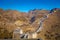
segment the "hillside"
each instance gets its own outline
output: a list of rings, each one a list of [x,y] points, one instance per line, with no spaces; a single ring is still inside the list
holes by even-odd
[[[6,10],[0,9],[0,33],[1,31],[0,35],[0,39],[3,39],[1,38],[5,39],[12,38],[13,34],[13,32],[17,27],[21,27],[19,28],[23,29],[24,34],[25,33],[28,32],[32,32],[36,31],[36,30],[39,26],[40,22],[40,18],[44,17],[45,15],[50,13],[50,12],[53,14],[50,14],[48,18],[43,22],[43,27],[42,31],[37,34],[38,35],[37,38],[40,38],[44,40],[60,40],[60,30],[59,32],[60,28],[60,17],[59,19],[60,15],[60,10],[58,7],[55,11],[55,8],[51,10],[54,10],[51,12],[50,10],[43,10],[37,9],[31,10],[27,13],[21,12],[19,12],[15,10]]]
[[[43,24],[43,28],[40,35],[41,36],[43,40],[60,40],[60,30],[59,32],[60,28],[60,17],[59,19],[60,15],[60,9],[56,10],[56,12],[54,12],[50,15],[49,16],[44,22]]]

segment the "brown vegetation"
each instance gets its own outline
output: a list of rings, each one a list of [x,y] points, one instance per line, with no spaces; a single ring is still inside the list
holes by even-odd
[[[28,14],[26,13],[20,12],[13,10],[5,10],[5,11],[1,9],[0,10],[0,39],[7,39],[12,38],[13,34],[13,30],[17,27],[18,27],[18,26],[22,28],[24,32],[28,32],[28,31],[32,32],[36,30],[37,29],[39,25],[39,21],[41,21],[39,19],[44,16],[44,15],[49,13],[49,11],[47,10],[37,10],[28,12]],[[60,10],[57,11],[57,9],[55,13],[54,11],[53,14],[49,15],[49,17],[44,21],[43,26],[43,30],[39,33],[38,34],[38,38],[42,38],[44,40],[60,40],[60,17],[59,19],[60,15]],[[33,15],[34,17],[35,15],[35,20],[31,25],[30,21]],[[19,25],[15,24],[18,20],[20,22],[17,24],[22,24],[23,25]],[[32,13],[33,12],[35,13]],[[22,22],[23,23],[21,23],[21,22]]]

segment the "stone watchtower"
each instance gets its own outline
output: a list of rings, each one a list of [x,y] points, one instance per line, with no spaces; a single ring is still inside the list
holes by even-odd
[[[23,31],[19,28],[21,27],[17,27],[13,32],[13,39],[20,39],[20,34],[23,34]]]

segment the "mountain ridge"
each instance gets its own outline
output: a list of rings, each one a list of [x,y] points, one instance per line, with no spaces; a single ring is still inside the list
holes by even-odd
[[[60,19],[59,18],[60,17],[60,9],[59,8],[53,8],[51,11],[47,11],[47,10],[38,10],[37,12],[35,9],[32,14],[32,12],[24,13],[24,12],[18,12],[18,11],[7,10],[7,11],[2,10],[2,9],[0,10],[0,31],[1,31],[0,38],[5,38],[6,37],[6,38],[9,38],[12,37],[12,33],[14,29],[17,28],[19,26],[20,27],[23,29],[24,32],[30,31],[29,32],[32,32],[35,31],[39,25],[39,22],[40,20],[39,19],[42,18],[45,15],[49,13],[52,13],[49,15],[49,18],[46,19],[43,24],[43,26],[44,28],[43,28],[43,31],[37,35],[40,35],[40,36],[38,36],[39,39],[41,37],[42,39],[44,39],[44,40],[52,40],[52,38],[50,39],[47,38],[47,39],[45,39],[46,36],[44,36],[46,32],[47,33],[46,30],[50,31],[50,29],[52,29],[51,27],[51,25],[55,25],[58,24],[59,25],[58,28],[59,28],[60,25],[59,24],[60,23],[60,21],[59,21]],[[5,36],[3,35],[4,34],[5,30],[7,30],[8,32],[5,33],[5,35],[6,35],[6,33],[9,35]],[[56,30],[54,27],[53,30]],[[35,17],[35,19],[31,17]],[[47,27],[47,23],[49,27]],[[54,31],[54,33],[57,31]],[[26,28],[25,30],[24,28]],[[3,31],[1,31],[2,29]],[[4,33],[2,34],[2,32]],[[17,23],[17,24],[14,24]],[[59,29],[56,29],[59,30]],[[57,32],[58,33],[59,31]],[[32,21],[32,20],[34,20]],[[20,25],[20,24],[22,24]],[[50,25],[50,24],[52,24]],[[43,34],[41,35],[41,34]],[[1,37],[1,36],[3,36]],[[19,24],[19,25],[18,25]],[[49,25],[50,25],[50,26]],[[11,34],[10,33],[11,33]],[[2,34],[2,35],[1,34]],[[53,34],[54,35],[54,34]],[[53,38],[54,38],[54,37]]]

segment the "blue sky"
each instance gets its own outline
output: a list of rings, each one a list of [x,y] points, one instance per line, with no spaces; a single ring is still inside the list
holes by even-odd
[[[44,9],[49,10],[53,8],[60,8],[60,0],[0,0],[0,8],[3,8],[5,10],[9,9],[16,10],[24,12],[26,12],[32,9],[36,8],[40,9]]]

